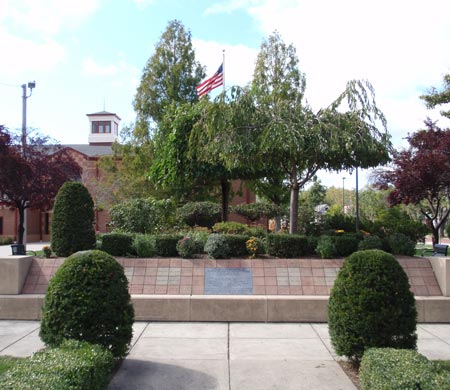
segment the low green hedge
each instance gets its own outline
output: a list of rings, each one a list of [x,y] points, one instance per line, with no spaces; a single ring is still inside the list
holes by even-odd
[[[113,256],[125,256],[128,254],[133,253],[133,236],[129,234],[119,233],[109,233],[111,234],[106,234],[102,236],[101,250]]]
[[[17,361],[13,367],[0,376],[1,389],[6,390],[101,390],[106,389],[115,363],[112,354],[100,346],[73,340],[67,340],[58,348],[49,348],[36,353],[29,358]]]
[[[2,237],[0,237],[0,246],[3,245],[8,245],[13,244],[14,241],[12,237],[6,236]]]
[[[154,235],[155,245],[155,253],[157,256],[168,257],[178,257],[177,245],[178,241],[184,237],[180,234],[162,234],[160,235]]]
[[[338,256],[345,257],[350,255],[358,250],[358,246],[363,237],[359,234],[345,233],[347,234],[338,235],[334,237],[334,241],[336,252]]]
[[[224,236],[228,245],[229,249],[229,256],[232,257],[238,257],[245,256],[247,255],[246,242],[250,237],[248,235],[240,234],[224,234]]]
[[[373,348],[365,351],[360,367],[359,376],[362,390],[406,390],[411,389],[432,390],[436,389],[445,390],[450,390],[450,373],[443,370],[439,370],[437,366],[422,355],[415,351],[411,350],[387,348]]]
[[[286,234],[276,234],[269,234],[267,237],[267,251],[269,255],[282,258],[291,258],[304,256],[309,250],[309,245],[307,237],[298,235]]]

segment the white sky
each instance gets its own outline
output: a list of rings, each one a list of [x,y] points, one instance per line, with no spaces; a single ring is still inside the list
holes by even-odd
[[[301,71],[307,75],[307,100],[316,109],[326,106],[341,93],[349,79],[368,79],[375,88],[379,108],[385,113],[394,145],[398,147],[406,145],[404,137],[422,127],[423,121],[429,115],[442,127],[449,127],[448,122],[439,116],[439,110],[428,111],[419,98],[430,86],[441,86],[443,74],[450,72],[450,2],[442,0],[416,1],[388,0],[233,0],[223,1],[189,0],[0,0],[0,123],[12,129],[21,128],[22,96],[21,84],[36,80],[36,88],[28,102],[28,125],[64,143],[87,143],[88,121],[85,114],[104,110],[117,113],[126,125],[134,120],[132,101],[144,67],[169,20],[178,19],[191,31],[197,58],[207,69],[208,76],[215,72],[222,59],[222,49],[226,51],[225,77],[227,86],[247,84],[251,79],[255,61],[261,41],[277,29],[286,43],[293,43],[297,50]],[[353,177],[344,172],[336,175],[320,175],[324,185],[341,187],[344,175],[347,179],[345,185],[352,188]],[[364,173],[360,178],[360,186],[365,184]]]

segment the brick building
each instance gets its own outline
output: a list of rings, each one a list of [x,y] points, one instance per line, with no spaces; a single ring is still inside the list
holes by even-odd
[[[95,186],[99,179],[101,179],[101,174],[98,168],[98,161],[101,157],[112,153],[111,145],[118,139],[118,131],[121,118],[114,113],[103,111],[98,113],[88,114],[89,124],[88,144],[76,144],[62,145],[82,168],[82,175],[81,180],[88,189],[95,199]],[[40,241],[50,241],[51,211],[36,209],[27,209],[27,242]],[[8,236],[16,239],[19,218],[17,210],[0,204],[0,236]],[[107,211],[103,210],[96,210],[95,217],[96,230],[102,232],[106,232],[109,219]]]
[[[95,204],[96,196],[96,186],[101,177],[101,173],[98,167],[98,162],[101,157],[112,153],[111,145],[118,139],[118,131],[121,118],[114,113],[103,111],[87,115],[89,122],[88,144],[76,144],[62,145],[82,168],[82,175],[81,180],[91,194]],[[50,241],[51,210],[27,209],[27,242]],[[19,217],[17,210],[0,204],[0,236],[9,236],[16,240]],[[256,199],[255,195],[245,188],[241,192],[239,182],[235,181],[232,185],[235,195],[230,204],[254,203]],[[107,232],[109,219],[107,210],[95,210],[95,229],[99,232]],[[230,215],[230,220],[248,223],[246,219],[236,215]],[[266,225],[267,221],[259,221]]]

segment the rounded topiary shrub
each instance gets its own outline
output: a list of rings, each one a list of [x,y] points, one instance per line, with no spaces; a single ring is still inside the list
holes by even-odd
[[[330,295],[328,311],[329,317],[329,331],[332,343],[338,355],[343,355],[358,364],[367,348],[376,347],[387,347],[411,349],[415,349],[417,340],[416,329],[416,322],[417,314],[414,297],[410,289],[408,278],[402,268],[393,256],[380,250],[357,251],[346,259],[342,268],[338,274]]]
[[[96,250],[91,250],[77,253],[67,258],[50,281],[43,306],[40,336],[44,343],[50,346],[58,346],[65,339],[75,339],[101,345],[110,350],[115,357],[124,357],[127,353],[132,336],[132,327],[134,319],[134,311],[128,290],[128,282],[122,266],[111,256],[104,252]]]
[[[96,240],[94,226],[95,217],[94,212],[94,203],[86,187],[82,184],[78,182],[65,182],[56,195],[53,211],[51,235],[51,249],[59,256],[68,256],[78,251],[91,249],[95,248]]]
[[[210,257],[215,259],[226,258],[230,257],[230,248],[227,240],[225,236],[221,234],[211,234],[208,239],[205,245],[204,250],[208,255]]]

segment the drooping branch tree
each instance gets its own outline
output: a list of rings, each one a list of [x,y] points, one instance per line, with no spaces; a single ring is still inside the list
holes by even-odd
[[[48,145],[48,138],[40,137],[28,138],[25,148],[20,143],[20,138],[11,134],[7,129],[0,127],[0,203],[17,208],[19,216],[17,239],[19,244],[23,244],[25,208],[34,208],[49,209],[60,187],[66,181],[79,179],[81,175],[81,168],[64,149],[56,145]]]
[[[209,200],[214,193],[214,188],[221,184],[221,177],[226,177],[230,174],[223,165],[205,161],[198,158],[196,153],[189,142],[194,125],[200,120],[202,110],[208,102],[204,100],[195,104],[188,103],[180,104],[173,104],[167,107],[163,118],[160,122],[154,140],[157,153],[149,172],[149,178],[165,191],[170,196],[174,197],[179,204],[191,200]]]
[[[293,46],[284,44],[280,35],[276,33],[263,42],[256,64],[252,86],[248,89],[233,87],[225,94],[220,95],[203,113],[200,125],[191,138],[195,143],[203,161],[219,161],[230,170],[238,168],[249,178],[265,178],[269,175],[278,180],[283,176],[290,186],[290,232],[294,234],[297,230],[299,192],[321,169],[336,170],[373,167],[388,162],[391,145],[385,127],[384,117],[375,104],[373,90],[369,82],[357,81],[349,82],[344,92],[328,107],[316,113],[303,101],[305,88],[305,77],[298,69],[298,60]],[[377,130],[380,122],[384,131]]]
[[[432,231],[434,244],[439,243],[439,229],[447,221],[450,211],[449,205],[450,199],[450,129],[441,129],[428,119],[425,123],[426,129],[414,133],[407,138],[410,145],[408,149],[396,153],[393,160],[393,169],[385,171],[378,172],[377,185],[381,188],[386,188],[390,185],[394,187],[387,199],[391,205],[400,204],[413,204],[418,206],[421,213]]]

